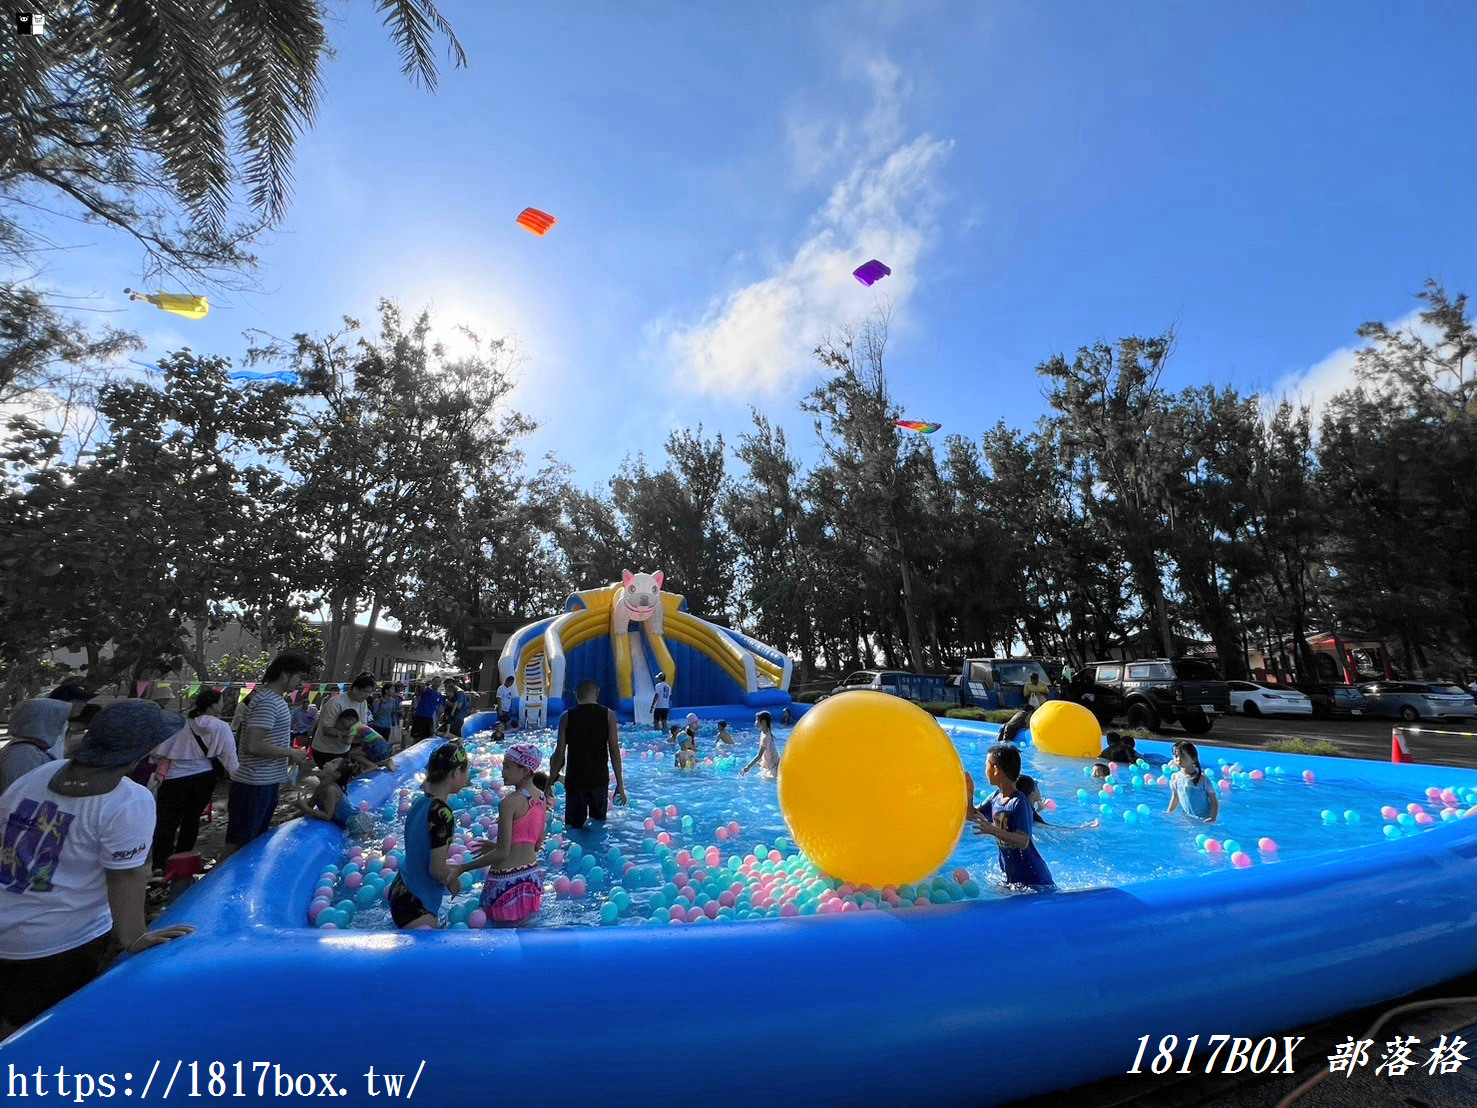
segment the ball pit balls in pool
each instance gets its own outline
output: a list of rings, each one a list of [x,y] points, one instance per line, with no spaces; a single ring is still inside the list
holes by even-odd
[[[834,877],[879,888],[916,881],[934,872],[952,854],[964,822],[965,770],[951,741],[931,715],[904,699],[880,692],[854,691],[827,699],[808,711],[796,724],[782,754],[778,784],[779,806],[796,844],[817,866]]]
[[[1067,701],[1051,700],[1037,708],[1030,718],[1029,729],[1032,740],[1037,749],[1045,753],[1068,757],[1095,758],[1101,749],[1102,731],[1098,721],[1091,711],[1081,705]]]

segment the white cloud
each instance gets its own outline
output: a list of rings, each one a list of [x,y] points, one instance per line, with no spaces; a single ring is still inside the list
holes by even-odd
[[[1335,350],[1310,367],[1285,374],[1266,394],[1275,401],[1285,398],[1311,406],[1315,417],[1320,414],[1325,404],[1337,393],[1352,388],[1359,383],[1355,371],[1358,353],[1368,345],[1361,340]],[[1434,346],[1441,339],[1438,329],[1419,320],[1421,309],[1416,309],[1397,321],[1388,324],[1391,332],[1410,332]]]
[[[852,275],[853,268],[875,257],[894,270],[877,288],[899,312],[916,286],[918,263],[934,239],[934,217],[941,201],[936,182],[953,144],[924,134],[904,143],[903,104],[911,89],[900,70],[886,58],[872,58],[861,65],[874,94],[869,111],[857,123],[809,121],[791,125],[788,138],[798,170],[809,176],[825,175],[836,181],[811,223],[806,239],[766,277],[713,297],[701,321],[688,325],[654,324],[650,331],[663,343],[677,380],[691,390],[719,396],[774,394],[790,389],[807,371],[811,351],[826,332],[865,313],[874,300]]]

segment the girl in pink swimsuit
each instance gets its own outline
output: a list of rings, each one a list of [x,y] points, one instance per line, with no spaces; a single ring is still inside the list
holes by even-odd
[[[547,808],[543,785],[547,780],[538,770],[541,763],[541,753],[531,743],[515,743],[505,751],[503,759],[503,781],[514,789],[500,803],[497,841],[476,857],[472,865],[489,865],[481,897],[481,907],[490,922],[504,926],[518,925],[530,917],[540,908],[543,888],[538,859],[546,828]]]

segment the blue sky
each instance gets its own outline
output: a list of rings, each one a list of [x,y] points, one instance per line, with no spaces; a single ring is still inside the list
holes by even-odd
[[[628,452],[656,455],[671,428],[703,426],[735,439],[754,404],[790,430],[795,449],[809,456],[813,437],[795,402],[818,380],[810,352],[820,338],[889,298],[895,311],[888,374],[906,414],[975,438],[998,419],[1026,428],[1045,410],[1035,364],[1086,342],[1177,327],[1181,342],[1165,383],[1318,392],[1346,379],[1355,328],[1366,319],[1404,320],[1426,275],[1463,290],[1477,285],[1477,149],[1471,144],[1477,5],[1190,5],[1102,3],[547,3],[517,5],[441,0],[471,56],[466,70],[446,70],[434,96],[401,79],[394,49],[366,6],[342,8],[319,126],[299,143],[294,200],[285,227],[261,248],[263,294],[231,297],[197,325],[137,307],[127,317],[159,353],[176,344],[240,357],[244,329],[328,331],[344,313],[369,321],[382,294],[411,312],[430,305],[444,334],[457,322],[518,339],[522,369],[515,403],[543,424],[529,453],[556,452],[586,488],[606,481]],[[49,280],[117,302],[139,268],[126,243],[101,240],[51,266]],[[529,204],[557,215],[560,225],[540,240],[512,222]],[[870,291],[851,278],[850,269],[875,256],[895,270]]]

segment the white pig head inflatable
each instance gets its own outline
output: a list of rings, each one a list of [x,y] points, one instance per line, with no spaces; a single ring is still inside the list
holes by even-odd
[[[612,628],[615,634],[624,634],[630,622],[646,622],[650,634],[661,635],[663,631],[663,611],[661,590],[664,580],[664,574],[661,570],[652,574],[623,571],[622,580],[613,605]]]

